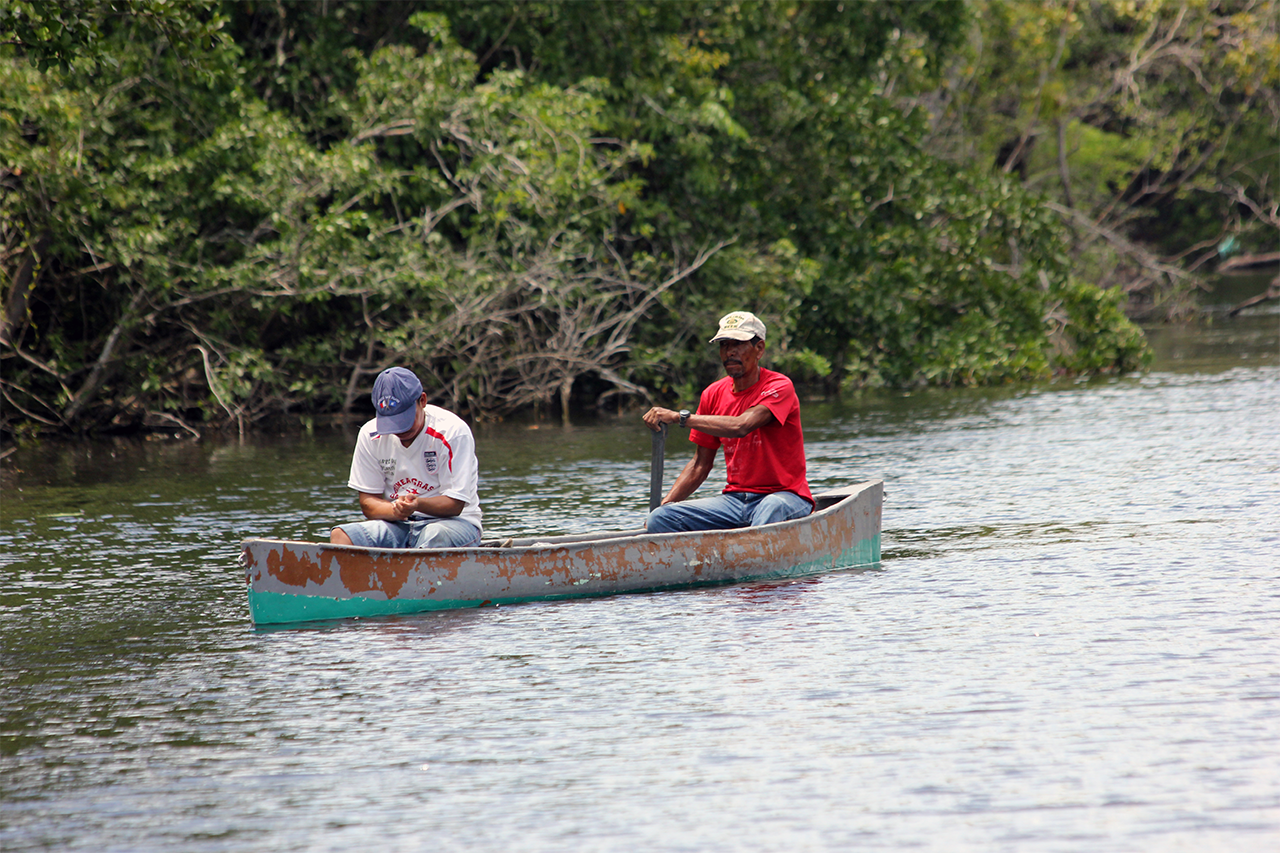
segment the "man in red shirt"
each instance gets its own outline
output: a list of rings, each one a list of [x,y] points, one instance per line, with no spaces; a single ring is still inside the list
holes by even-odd
[[[654,406],[642,418],[656,432],[664,424],[687,426],[697,450],[657,509],[650,514],[646,525],[650,533],[744,527],[783,521],[808,515],[815,505],[807,483],[805,458],[798,398],[790,379],[758,365],[765,349],[765,326],[753,313],[733,312],[723,317],[712,343],[717,343],[727,376],[704,389],[696,414]],[[728,483],[720,496],[686,500],[707,479],[719,447],[724,446]]]

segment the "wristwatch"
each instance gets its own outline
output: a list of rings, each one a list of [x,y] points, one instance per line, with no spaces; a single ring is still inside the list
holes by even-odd
[[[689,410],[684,409],[679,411],[679,426],[683,427],[686,426],[686,423],[691,414]]]

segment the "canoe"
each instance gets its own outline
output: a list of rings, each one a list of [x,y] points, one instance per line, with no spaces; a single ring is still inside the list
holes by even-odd
[[[252,621],[259,625],[473,607],[640,592],[804,576],[879,563],[883,481],[873,480],[815,495],[817,510],[805,518],[764,526],[726,530],[655,534],[637,530],[487,541],[470,548],[428,549],[381,549],[297,541],[249,539],[241,543]]]

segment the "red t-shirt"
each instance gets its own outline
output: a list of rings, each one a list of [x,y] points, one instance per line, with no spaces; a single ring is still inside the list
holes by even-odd
[[[765,425],[740,438],[720,438],[690,428],[690,440],[700,446],[712,449],[724,446],[727,474],[726,492],[772,493],[778,491],[791,491],[813,503],[806,477],[806,466],[798,398],[790,379],[779,373],[761,367],[759,381],[741,393],[734,392],[732,378],[727,376],[707,387],[702,394],[698,414],[735,416],[758,404],[768,408],[776,422]]]

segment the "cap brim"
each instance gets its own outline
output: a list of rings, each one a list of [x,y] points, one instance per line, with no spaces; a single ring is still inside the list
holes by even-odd
[[[413,428],[416,418],[417,407],[413,406],[404,412],[387,416],[380,415],[376,417],[376,428],[379,434],[397,434],[409,431]]]
[[[757,336],[751,332],[743,331],[727,331],[719,334],[709,342],[716,343],[727,340],[742,341],[748,341]]]

